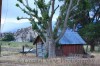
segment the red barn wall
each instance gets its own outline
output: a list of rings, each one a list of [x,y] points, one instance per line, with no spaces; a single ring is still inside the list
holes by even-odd
[[[83,54],[84,52],[84,50],[83,45],[61,45],[59,50],[57,51],[57,55],[60,56],[58,55],[62,56],[60,55],[64,56],[68,56],[70,54]],[[59,53],[61,54],[58,54],[58,51]],[[60,50],[60,52],[59,51]]]

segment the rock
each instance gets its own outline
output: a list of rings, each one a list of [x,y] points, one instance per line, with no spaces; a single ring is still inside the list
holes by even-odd
[[[16,32],[12,33],[14,36],[15,40],[13,41],[18,42],[31,42],[35,39],[33,38],[36,38],[38,34],[37,33],[36,31],[32,29],[32,26],[30,26],[30,27],[18,29]],[[4,38],[4,36],[8,33],[0,33],[0,38]]]
[[[16,31],[18,32],[14,33],[15,41],[18,42],[32,42],[34,39],[35,37],[36,39],[37,35],[36,31],[33,31],[31,26],[27,28],[23,28]]]

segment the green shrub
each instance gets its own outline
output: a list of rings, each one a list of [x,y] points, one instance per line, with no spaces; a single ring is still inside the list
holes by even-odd
[[[5,35],[3,39],[2,37],[2,41],[13,41],[15,39],[13,34],[12,33],[8,33],[6,34]]]

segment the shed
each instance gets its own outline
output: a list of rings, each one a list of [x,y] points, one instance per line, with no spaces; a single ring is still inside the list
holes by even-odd
[[[77,32],[71,31],[66,31],[62,38],[60,39],[58,43],[60,44],[58,45],[60,46],[56,47],[56,51],[54,52],[56,52],[56,56],[67,56],[71,54],[83,54],[84,52],[84,50],[83,45],[86,44],[86,43]],[[44,44],[41,37],[39,36],[38,35],[34,42],[34,46],[36,43],[36,56],[39,57],[44,57],[45,56],[45,52],[46,52]]]
[[[39,57],[44,57],[45,55],[46,49],[45,51],[45,46],[44,46],[42,38],[39,36],[37,36],[33,43],[33,45],[36,45],[36,56]]]
[[[56,55],[57,55],[60,56],[58,55],[67,56],[71,54],[83,54],[84,52],[84,50],[83,45],[86,44],[86,43],[77,32],[71,31],[66,31],[62,38],[59,40],[59,46],[60,47],[56,48],[57,53],[56,51]],[[60,55],[59,53],[60,51]],[[59,51],[59,52],[58,53],[58,51]]]

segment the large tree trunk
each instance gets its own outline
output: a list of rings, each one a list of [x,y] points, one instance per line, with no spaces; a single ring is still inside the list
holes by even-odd
[[[52,58],[56,56],[55,53],[55,42],[53,40],[49,39],[49,43],[48,52],[48,58]]]
[[[88,44],[86,47],[86,54],[88,51]]]
[[[92,53],[95,49],[95,45],[93,44],[89,45],[91,46],[90,50]]]

